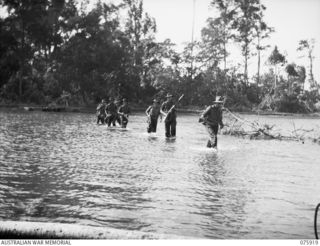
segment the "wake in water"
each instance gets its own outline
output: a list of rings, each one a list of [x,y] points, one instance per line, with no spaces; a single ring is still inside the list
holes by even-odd
[[[132,129],[128,128],[123,128],[115,126],[109,126],[111,127],[106,126],[107,131],[108,130],[121,131],[129,131]]]
[[[214,152],[214,153],[230,151],[235,152],[240,150],[240,147],[238,146],[226,145],[223,144],[217,148],[209,148],[205,146],[193,145],[189,147],[190,150],[198,152],[209,152],[207,153]]]
[[[189,149],[193,151],[201,152],[205,152],[212,153],[210,152],[217,153],[218,151],[218,149],[216,148],[198,147],[196,146],[190,146],[190,147]]]

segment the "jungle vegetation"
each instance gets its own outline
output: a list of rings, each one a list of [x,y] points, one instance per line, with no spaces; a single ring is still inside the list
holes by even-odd
[[[131,102],[143,105],[151,102],[154,97],[162,98],[168,92],[178,95],[185,94],[182,105],[203,107],[212,101],[216,95],[222,95],[225,99],[225,106],[239,111],[262,110],[303,113],[316,111],[319,104],[319,85],[315,80],[313,74],[313,52],[315,40],[301,40],[297,45],[297,52],[308,58],[310,64],[307,68],[288,60],[277,46],[273,47],[266,64],[261,64],[261,54],[269,48],[268,39],[275,30],[264,21],[265,7],[257,0],[213,0],[210,5],[215,9],[217,15],[208,18],[201,32],[201,39],[187,43],[182,52],[178,52],[174,43],[169,39],[159,42],[155,37],[157,30],[156,20],[143,9],[143,0],[124,0],[119,4],[108,4],[98,1],[92,9],[85,0],[80,3],[73,0],[1,0],[1,7],[8,13],[0,18],[0,104],[23,103],[42,105],[65,103],[74,106],[94,105],[102,99],[110,96],[125,97]],[[240,46],[243,62],[240,66],[229,65],[230,45]],[[253,57],[258,58],[255,75],[250,77],[248,71],[248,62]],[[304,90],[307,77],[311,86],[311,90]],[[263,74],[261,68],[267,65],[268,69]]]

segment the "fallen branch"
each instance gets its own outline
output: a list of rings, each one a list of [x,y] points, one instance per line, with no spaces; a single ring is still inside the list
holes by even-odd
[[[250,121],[246,119],[240,118],[242,117],[236,115],[229,110],[225,109],[228,114],[228,121],[225,128],[221,133],[225,135],[230,135],[240,137],[247,137],[250,139],[278,140],[297,141],[304,143],[306,140],[310,140],[315,143],[320,143],[320,136],[311,137],[306,134],[308,133],[315,132],[315,129],[303,129],[301,128],[297,129],[293,121],[293,129],[288,135],[284,135],[280,133],[275,130],[275,125],[263,124],[257,121]],[[320,129],[316,132],[320,133]]]

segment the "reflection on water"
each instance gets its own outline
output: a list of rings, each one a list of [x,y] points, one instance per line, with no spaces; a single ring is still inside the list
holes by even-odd
[[[14,220],[62,222],[111,227],[115,228],[207,238],[313,238],[313,214],[315,205],[320,201],[319,192],[320,188],[320,164],[318,159],[319,145],[274,141],[253,141],[224,136],[220,137],[218,151],[208,150],[205,146],[207,137],[202,125],[198,124],[196,116],[189,115],[178,118],[177,140],[165,140],[163,124],[159,124],[157,134],[147,135],[144,115],[131,116],[127,131],[112,129],[94,124],[94,116],[87,114],[24,112],[16,113],[0,112],[0,218]],[[283,118],[265,118],[276,124],[284,125],[287,119]],[[311,126],[317,124],[317,120],[304,119],[303,124]]]

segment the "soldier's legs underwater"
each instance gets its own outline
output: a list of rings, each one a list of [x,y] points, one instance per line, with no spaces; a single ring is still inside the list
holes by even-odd
[[[157,128],[158,118],[153,118],[152,121],[152,132],[156,132]]]
[[[121,116],[119,115],[115,115],[114,117],[113,126],[116,126],[116,122],[121,126],[122,126],[121,121]]]
[[[175,137],[176,135],[176,126],[177,122],[175,121],[167,121],[169,122],[165,122],[165,133],[166,137]]]
[[[217,140],[218,127],[220,126],[216,125],[205,125],[206,128],[209,134],[210,139],[209,139],[207,143],[207,147],[208,147],[211,148],[209,147],[215,148],[217,147],[217,143],[218,139]]]
[[[109,128],[112,122],[113,122],[113,118],[115,118],[111,115],[108,115],[105,119],[106,124],[107,122],[107,124]]]
[[[148,123],[147,132],[149,133],[154,132],[153,129],[152,118]]]
[[[171,122],[165,122],[165,135],[167,138],[171,137],[170,130]]]
[[[111,118],[111,122],[113,126],[116,126],[116,120],[119,124],[118,117],[115,115],[114,114]]]
[[[125,116],[120,116],[120,124],[122,128],[126,128],[126,127],[128,123],[128,118]]]
[[[176,121],[172,121],[171,124],[170,128],[171,127],[170,131],[171,137],[175,137],[176,135],[176,126],[177,122]]]
[[[105,122],[105,115],[98,115],[97,118],[97,123],[98,125],[101,121],[101,124],[104,124]]]
[[[157,124],[157,118],[151,118],[148,124],[147,132],[149,133],[154,132],[156,132]]]

